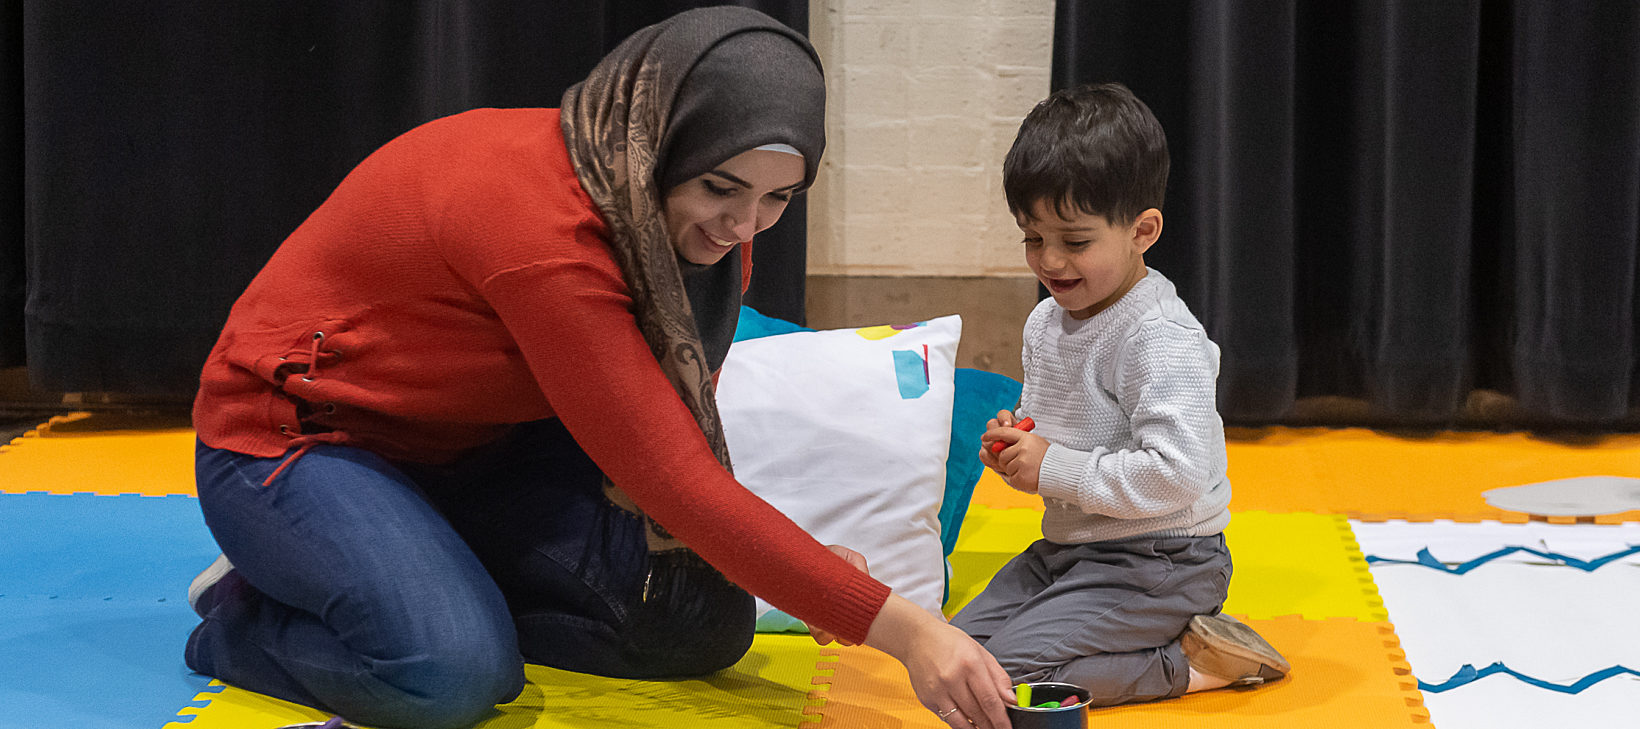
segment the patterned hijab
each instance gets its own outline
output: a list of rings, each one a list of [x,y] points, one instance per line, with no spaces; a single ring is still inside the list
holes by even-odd
[[[666,229],[662,205],[667,189],[706,172],[731,157],[764,144],[787,143],[804,154],[806,186],[813,181],[824,146],[824,87],[817,55],[804,37],[754,9],[726,6],[687,11],[634,33],[599,63],[586,80],[564,92],[560,124],[581,185],[601,211],[610,230],[612,247],[631,295],[637,324],[661,367],[691,412],[722,465],[731,466],[715,401],[711,374],[721,363],[733,333],[740,295],[740,251],[732,251],[714,266],[697,266],[679,260]],[[651,551],[674,550],[683,546],[652,520],[648,520]],[[606,481],[606,494],[622,508],[641,514],[629,497]]]

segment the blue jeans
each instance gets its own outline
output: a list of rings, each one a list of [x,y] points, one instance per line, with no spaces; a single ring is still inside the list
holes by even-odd
[[[386,727],[456,727],[477,722],[523,689],[523,661],[607,676],[654,678],[704,674],[733,664],[751,644],[753,600],[689,552],[649,554],[642,520],[608,502],[601,490],[602,474],[555,419],[517,426],[507,437],[445,467],[392,463],[359,448],[317,445],[263,487],[280,461],[198,446],[195,472],[205,521],[235,569],[199,600],[203,620],[187,641],[186,660],[190,668],[241,687],[331,711],[357,722]]]

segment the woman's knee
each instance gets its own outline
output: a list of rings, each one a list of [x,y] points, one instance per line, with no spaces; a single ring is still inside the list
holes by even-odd
[[[373,669],[375,685],[370,693],[383,699],[372,709],[343,715],[369,724],[410,729],[442,729],[470,726],[490,716],[494,706],[516,699],[524,687],[523,660],[514,648],[488,643],[455,641],[406,658],[377,661]]]
[[[741,626],[720,624],[711,628],[701,629],[687,635],[675,636],[675,640],[628,644],[629,660],[634,677],[655,679],[700,676],[727,669],[737,663],[750,648],[754,637],[755,619]]]
[[[583,673],[629,679],[664,679],[694,677],[713,673],[735,664],[749,650],[754,634],[755,620],[677,621],[666,615],[646,614],[623,623],[619,629],[603,623],[565,615],[547,614],[519,617],[520,640],[524,655],[532,662]]]
[[[623,649],[634,672],[648,678],[679,677],[707,674],[733,666],[749,649],[754,636],[756,618],[754,599],[702,562],[665,565],[652,570],[652,597],[630,613],[621,629]]]

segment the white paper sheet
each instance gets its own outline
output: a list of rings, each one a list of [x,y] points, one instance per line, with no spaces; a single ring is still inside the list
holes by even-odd
[[[1534,678],[1565,686],[1617,664],[1640,671],[1640,555],[1631,555],[1587,571],[1523,551],[1469,566],[1462,575],[1418,564],[1374,563],[1370,570],[1415,676],[1427,686],[1441,686],[1467,665],[1480,670],[1496,662]],[[1625,674],[1605,679],[1573,695],[1542,688],[1508,675],[1491,675],[1442,691],[1424,690],[1435,729],[1558,727],[1640,727],[1640,677]],[[1421,549],[1448,566],[1460,565],[1508,547],[1521,546],[1590,561],[1640,544],[1640,525],[1466,524],[1451,523],[1351,523],[1365,555],[1415,562]]]

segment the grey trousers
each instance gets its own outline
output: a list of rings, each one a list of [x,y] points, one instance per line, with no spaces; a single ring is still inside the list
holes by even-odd
[[[1188,685],[1188,665],[1178,639],[1194,615],[1219,613],[1226,597],[1233,566],[1222,534],[1209,537],[1148,538],[1065,546],[1040,539],[1003,567],[980,595],[951,620],[987,648],[1015,682],[1060,681],[1089,689],[1095,707],[1181,696]]]

